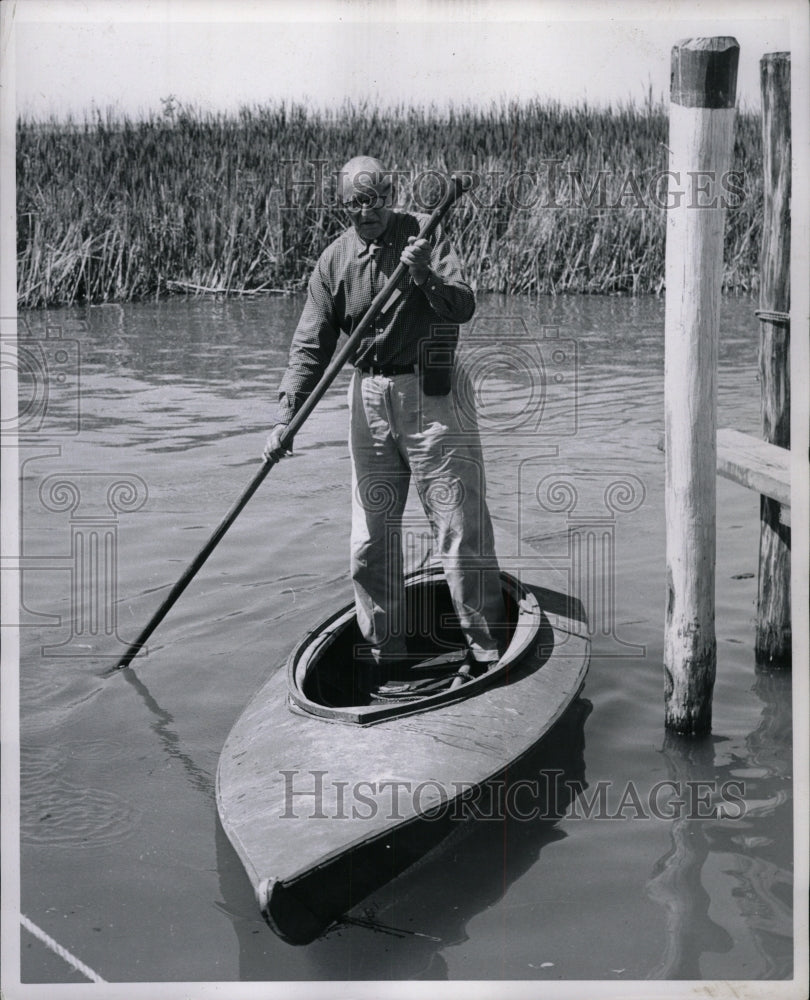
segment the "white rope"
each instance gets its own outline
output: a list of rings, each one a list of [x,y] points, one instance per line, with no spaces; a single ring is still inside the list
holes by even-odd
[[[100,983],[106,983],[104,979],[68,951],[24,915],[20,913],[20,922],[27,930],[41,941],[51,950],[77,971],[93,982]]]

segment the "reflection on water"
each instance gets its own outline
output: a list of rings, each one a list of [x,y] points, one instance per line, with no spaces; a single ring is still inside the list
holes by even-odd
[[[729,934],[709,917],[710,896],[702,884],[702,871],[710,850],[704,819],[690,817],[698,811],[690,804],[679,809],[670,829],[671,847],[664,856],[657,861],[648,885],[649,896],[666,910],[667,933],[662,962],[651,971],[649,978],[680,979],[701,979],[700,958],[707,951],[728,952],[733,944]],[[667,774],[677,789],[690,789],[689,783],[704,782],[707,788],[714,788],[715,766],[713,740],[711,736],[690,742],[668,733],[661,749],[667,763]]]
[[[159,705],[150,692],[147,686],[137,675],[132,667],[125,667],[116,675],[131,686],[153,717],[152,728],[158,737],[164,754],[172,761],[178,761],[185,772],[190,785],[210,799],[213,795],[214,789],[213,776],[202,769],[182,748],[181,742],[174,727],[174,720],[171,714]]]
[[[214,777],[219,749],[244,705],[305,631],[351,597],[348,578],[349,468],[344,373],[298,437],[296,455],[274,471],[128,672],[103,680],[104,670],[133,638],[255,472],[301,299],[177,301],[28,314],[25,321],[34,340],[57,328],[76,345],[80,393],[56,394],[40,412],[40,427],[22,441],[22,886],[26,914],[109,981],[373,979],[781,979],[792,972],[791,704],[789,675],[757,673],[752,662],[758,498],[718,480],[717,630],[719,657],[712,737],[690,742],[664,737],[662,661],[664,573],[663,462],[655,444],[663,425],[663,302],[655,299],[482,300],[466,349],[471,364],[488,373],[479,398],[490,505],[503,567],[536,583],[578,596],[588,607],[593,654],[585,695],[555,743],[548,743],[524,766],[589,776],[583,804],[606,782],[614,805],[631,782],[643,801],[661,781],[726,783],[743,782],[744,814],[738,818],[587,816],[587,810],[532,822],[466,822],[428,858],[370,899],[322,939],[303,949],[284,945],[264,927],[241,865],[216,821]],[[720,423],[755,433],[759,420],[754,303],[724,299],[719,381]],[[107,567],[107,591],[88,592],[74,541],[91,527],[85,516],[114,523],[115,563]],[[54,476],[103,487],[97,494],[81,488],[83,508],[54,510],[42,483]],[[109,485],[128,476],[140,477],[149,496],[138,510],[105,511]],[[78,632],[71,602],[84,612],[93,600],[115,610],[115,629]],[[24,979],[54,979],[55,956],[24,949]],[[411,502],[410,561],[428,558],[427,524]],[[528,373],[514,359],[531,355],[537,367]]]
[[[468,940],[466,926],[480,913],[499,903],[511,886],[536,863],[543,848],[567,837],[558,824],[571,803],[571,785],[585,787],[585,723],[593,707],[585,698],[576,700],[540,745],[506,775],[508,784],[523,782],[528,795],[521,796],[520,809],[526,813],[536,810],[540,818],[529,823],[514,816],[501,817],[494,801],[476,801],[479,818],[463,820],[438,847],[400,877],[374,893],[316,943],[300,951],[311,977],[372,980],[395,978],[448,980],[449,975],[441,952]],[[263,942],[257,942],[252,920],[238,923],[240,950],[240,979],[254,981],[273,977]],[[228,866],[231,853],[225,840],[219,855]],[[233,888],[233,879],[221,879],[223,895]],[[437,886],[442,886],[442,906],[436,906]],[[233,905],[236,912],[242,893],[238,893]]]
[[[699,818],[700,808],[683,811],[671,824],[671,847],[655,865],[647,887],[651,898],[666,909],[668,933],[661,961],[648,978],[693,979],[712,977],[702,957],[711,952],[727,953],[744,945],[754,949],[768,978],[789,978],[792,973],[791,897],[792,845],[790,795],[784,785],[791,766],[792,743],[790,675],[758,672],[753,690],[763,703],[760,725],[745,738],[748,760],[733,755],[727,764],[718,761],[715,751],[718,741],[714,736],[693,740],[667,735],[662,748],[669,778],[681,788],[693,787],[706,798],[719,788],[732,786],[737,799],[741,792],[744,809],[735,805],[731,812],[743,814],[733,822]],[[743,919],[747,941],[736,941],[710,915],[710,907],[725,896],[723,881],[732,878],[731,898]],[[721,873],[705,864],[711,855],[724,858]],[[703,814],[712,810],[706,801]]]

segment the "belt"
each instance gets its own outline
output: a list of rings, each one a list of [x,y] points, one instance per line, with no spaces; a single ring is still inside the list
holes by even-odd
[[[414,373],[415,369],[415,364],[408,365],[363,365],[358,367],[359,371],[365,374],[381,375],[391,377],[391,376]]]

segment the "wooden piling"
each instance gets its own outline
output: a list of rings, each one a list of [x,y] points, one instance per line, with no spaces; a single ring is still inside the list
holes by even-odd
[[[664,653],[665,691],[665,726],[672,731],[698,735],[711,729],[711,701],[716,668],[714,616],[717,386],[716,375],[720,298],[723,272],[724,174],[730,169],[735,117],[736,78],[740,46],[732,37],[714,37],[683,40],[673,47],[669,128],[670,171],[666,237],[665,382],[666,522],[667,596]]]
[[[790,53],[782,52],[766,54],[760,61],[762,109],[764,188],[763,237],[760,264],[760,336],[759,369],[761,388],[762,435],[765,441],[786,449],[790,449],[790,323],[790,209],[791,187],[790,70]],[[762,494],[760,504],[760,523],[759,576],[755,652],[757,664],[762,666],[791,667],[791,604],[790,600],[791,536],[777,500]]]

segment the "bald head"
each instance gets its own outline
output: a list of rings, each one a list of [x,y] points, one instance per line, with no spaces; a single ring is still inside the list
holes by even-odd
[[[394,200],[393,174],[378,159],[367,156],[358,156],[349,160],[340,171],[338,187],[341,201],[349,216],[356,232],[366,242],[372,242],[380,237],[385,231],[392,215],[391,206]]]
[[[380,197],[386,199],[392,189],[392,174],[380,160],[369,156],[361,155],[350,159],[342,168],[339,175],[340,180],[339,187],[341,199],[345,204],[351,201],[353,197]]]

